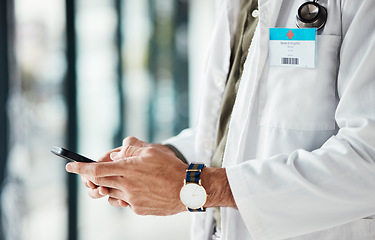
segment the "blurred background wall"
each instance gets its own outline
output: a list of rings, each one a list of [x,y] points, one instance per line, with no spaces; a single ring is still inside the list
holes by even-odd
[[[185,213],[169,217],[139,217],[127,209],[117,209],[110,206],[105,199],[91,200],[76,176],[67,174],[64,169],[65,161],[53,156],[50,152],[52,145],[63,146],[94,159],[114,147],[120,146],[123,138],[130,135],[146,141],[157,142],[176,134],[195,123],[200,91],[199,87],[215,13],[214,0],[5,0],[0,3],[0,180],[1,184],[0,227],[0,240],[100,240],[138,240],[149,239],[180,240],[189,239],[190,215]]]

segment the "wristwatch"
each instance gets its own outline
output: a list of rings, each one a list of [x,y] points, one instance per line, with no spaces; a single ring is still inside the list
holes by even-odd
[[[201,163],[191,163],[186,171],[186,178],[184,181],[184,185],[180,192],[180,199],[186,207],[188,211],[193,212],[205,212],[205,208],[203,207],[206,202],[207,198],[207,194],[204,188],[201,184],[200,174],[202,170],[205,165]]]

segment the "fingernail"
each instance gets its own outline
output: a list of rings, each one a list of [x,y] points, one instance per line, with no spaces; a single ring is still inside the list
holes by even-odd
[[[65,167],[67,172],[72,172],[73,169],[72,168],[71,164],[67,164],[66,167]]]
[[[113,152],[110,154],[110,158],[113,160],[118,160],[119,159],[119,155],[118,152]]]
[[[100,195],[103,196],[105,196],[109,194],[107,191],[107,190],[100,187],[98,190]],[[104,193],[103,191],[104,190]]]
[[[119,205],[123,208],[125,208],[129,206],[127,203],[121,200],[120,199]]]
[[[105,196],[105,194],[103,194],[101,189],[99,189],[99,193],[101,196]]]

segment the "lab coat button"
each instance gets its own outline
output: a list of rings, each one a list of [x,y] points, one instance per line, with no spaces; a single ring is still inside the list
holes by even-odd
[[[260,10],[256,9],[252,11],[252,14],[251,14],[253,18],[257,18],[259,15],[259,11]]]

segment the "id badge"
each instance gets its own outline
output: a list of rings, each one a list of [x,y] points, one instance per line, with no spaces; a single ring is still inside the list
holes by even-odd
[[[285,67],[308,68],[315,68],[316,66],[317,53],[316,40],[317,32],[315,28],[296,29],[294,28],[270,28],[269,53],[269,66]]]

